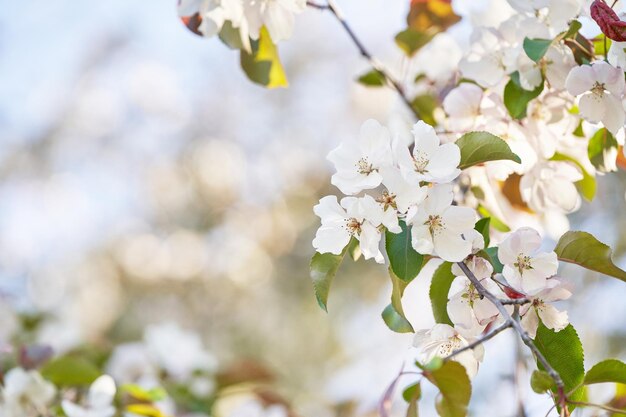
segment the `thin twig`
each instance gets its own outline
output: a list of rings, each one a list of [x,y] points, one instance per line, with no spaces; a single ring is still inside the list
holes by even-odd
[[[500,299],[499,301],[504,305],[522,305],[527,304],[531,302],[532,301],[527,298],[521,298],[517,299]]]
[[[576,401],[567,401],[568,404],[579,406],[593,407],[602,409],[611,412],[615,414],[626,415],[626,410],[614,408],[606,405],[592,403]]]
[[[345,18],[343,13],[334,0],[327,0],[327,4],[321,4],[311,1],[307,1],[307,6],[320,10],[327,10],[331,12],[340,23],[362,56],[368,61],[372,68],[384,76],[388,83],[400,96],[402,100],[414,115],[419,117],[410,100],[406,94],[401,84],[392,76],[388,70],[377,58],[372,55],[355,33]]]
[[[471,282],[479,293],[493,303],[505,320],[510,321],[512,327],[518,334],[523,342],[533,353],[546,371],[553,379],[557,387],[559,399],[559,403],[562,407],[566,400],[564,389],[564,384],[562,379],[558,372],[553,368],[534,343],[526,331],[522,327],[519,321],[513,318],[499,299],[484,287],[464,262],[457,262],[460,268]]]
[[[454,351],[443,360],[446,361],[459,354],[468,350],[473,349],[478,346],[484,343],[494,337],[498,334],[512,326],[512,321],[506,321],[505,323],[491,332],[486,335],[463,347]]]

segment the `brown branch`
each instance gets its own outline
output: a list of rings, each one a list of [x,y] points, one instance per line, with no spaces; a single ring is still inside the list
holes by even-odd
[[[522,327],[518,319],[513,318],[509,313],[502,302],[493,294],[484,287],[464,262],[457,262],[458,265],[480,294],[486,298],[494,304],[500,313],[517,333],[523,342],[533,353],[546,371],[553,379],[557,387],[559,399],[558,403],[563,406],[567,399],[564,390],[564,384],[562,379],[558,372],[553,368],[534,343],[526,331]]]
[[[626,410],[616,408],[605,405],[585,402],[575,401],[569,401],[568,399],[567,403],[570,404],[578,406],[599,408],[603,410],[608,411],[612,413],[622,415],[626,415]]]
[[[451,354],[444,358],[444,361],[450,360],[453,357],[461,353],[474,348],[484,343],[503,331],[511,327],[512,327],[512,322],[507,320],[504,324],[494,330],[486,335],[463,347],[452,352]]]
[[[372,55],[355,33],[345,18],[343,13],[334,0],[327,0],[327,4],[320,4],[313,1],[307,1],[307,6],[320,10],[329,10],[342,26],[362,56],[367,60],[374,70],[383,75],[390,87],[394,89],[399,95],[402,100],[414,115],[419,118],[419,115],[412,105],[411,101],[406,94],[401,84],[392,76],[388,70],[377,58]]]

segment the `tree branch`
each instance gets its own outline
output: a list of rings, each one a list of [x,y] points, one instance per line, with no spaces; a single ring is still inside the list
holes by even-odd
[[[502,299],[498,300],[504,305],[522,305],[527,304],[531,302],[532,301],[527,298],[521,298],[517,299]]]
[[[452,352],[451,354],[444,358],[444,361],[450,360],[453,357],[461,353],[474,348],[484,343],[503,331],[511,327],[512,327],[512,322],[507,320],[505,323],[488,334],[463,347]]]
[[[355,33],[345,18],[341,10],[334,0],[327,0],[327,4],[320,4],[313,1],[307,1],[307,6],[320,10],[326,10],[330,11],[342,26],[362,56],[368,61],[372,68],[382,74],[388,83],[399,95],[402,100],[414,115],[419,118],[419,115],[414,108],[410,100],[406,94],[401,84],[392,76],[388,70],[377,58],[372,55]]]
[[[518,319],[514,319],[509,313],[502,302],[493,294],[486,289],[480,282],[464,262],[457,262],[458,265],[480,294],[486,298],[494,304],[500,313],[518,334],[523,342],[533,353],[544,368],[547,373],[552,377],[557,387],[559,399],[559,403],[562,407],[566,401],[564,389],[564,384],[560,375],[550,364],[537,347],[526,331],[522,328]]]

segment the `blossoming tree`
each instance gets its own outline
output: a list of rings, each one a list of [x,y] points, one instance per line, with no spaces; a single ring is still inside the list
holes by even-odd
[[[579,209],[582,199],[592,200],[596,192],[595,177],[624,168],[625,121],[626,22],[605,0],[506,0],[508,14],[495,25],[471,22],[471,36],[458,64],[437,73],[420,72],[410,86],[404,85],[368,51],[334,0],[178,0],[178,13],[187,27],[199,36],[218,37],[228,47],[240,51],[242,68],[251,80],[270,88],[287,86],[287,76],[280,62],[276,44],[291,36],[296,14],[309,10],[323,12],[336,19],[372,69],[357,80],[366,86],[393,88],[414,121],[386,126],[375,120],[365,120],[359,133],[328,153],[335,170],[330,182],[343,194],[324,196],[313,209],[322,222],[312,242],[316,252],[311,261],[311,277],[319,305],[326,311],[331,285],[345,257],[387,265],[392,287],[391,298],[381,317],[392,332],[413,333],[417,353],[414,371],[401,372],[382,396],[379,414],[387,416],[392,395],[401,378],[414,378],[403,391],[408,417],[417,416],[422,384],[433,384],[439,391],[435,409],[442,416],[459,417],[467,415],[473,377],[479,372],[487,341],[506,331],[516,333],[537,364],[529,382],[534,391],[551,396],[557,414],[568,417],[576,407],[598,407],[614,414],[625,414],[623,406],[588,402],[587,386],[600,383],[626,383],[626,363],[610,358],[584,370],[582,341],[565,313],[552,303],[577,297],[566,277],[559,276],[560,263],[570,263],[626,282],[626,272],[613,263],[611,248],[587,232],[570,230],[566,215]],[[120,358],[133,357],[132,365],[145,368],[156,381],[162,373],[180,402],[210,414],[217,396],[209,393],[217,382],[221,391],[253,377],[216,376],[215,364],[197,339],[173,327],[148,328],[142,342],[117,347],[109,359],[106,372],[129,383],[118,388],[112,376],[102,375],[73,356],[48,361],[50,352],[37,348],[22,351],[2,380],[0,416],[52,415],[109,417],[123,411],[127,415],[166,416],[156,405],[164,398],[160,388],[144,389],[132,384],[133,375],[117,373]],[[396,44],[408,56],[426,60],[445,44],[445,35],[460,20],[449,0],[411,0],[406,29],[395,37]],[[403,293],[428,264],[435,264],[429,293],[435,326],[416,330],[404,314]],[[246,402],[240,416],[288,416],[292,414],[282,401]],[[598,25],[603,34],[590,38],[583,35],[584,23]],[[556,239],[554,248],[541,235]],[[56,388],[66,390],[63,399]]]

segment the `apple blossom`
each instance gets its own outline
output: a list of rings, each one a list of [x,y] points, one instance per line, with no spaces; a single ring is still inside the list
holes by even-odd
[[[382,176],[379,171],[381,168],[393,165],[393,158],[391,150],[391,137],[387,128],[382,126],[377,121],[370,119],[363,123],[360,130],[358,141],[352,141],[348,143],[344,143],[329,153],[328,158],[335,166],[337,172],[331,177],[331,183],[336,186],[345,194],[351,195],[356,194],[364,190],[375,188],[381,184]]]
[[[82,406],[74,403],[68,400],[63,400],[61,405],[64,412],[68,417],[112,417],[116,411],[113,402],[116,390],[115,382],[109,375],[102,375],[93,382],[89,389],[86,405]]]
[[[258,39],[258,35],[262,27],[265,26],[274,42],[278,42],[290,38],[293,32],[294,22],[294,15],[303,11],[306,7],[306,0],[243,0],[245,10],[245,14],[250,33],[251,39]]]
[[[426,197],[428,188],[424,186],[416,186],[406,181],[397,167],[386,167],[381,169],[381,173],[383,177],[383,184],[387,190],[380,201],[387,201],[393,205],[400,213],[406,213],[410,207],[414,207],[423,202]]]
[[[419,253],[436,255],[447,261],[456,262],[463,260],[472,250],[472,241],[464,239],[463,235],[473,229],[477,216],[472,208],[452,206],[453,194],[451,185],[437,185],[430,189],[424,203],[407,214],[407,224],[412,225],[412,246]]]
[[[569,323],[567,312],[557,310],[555,307],[548,303],[567,299],[573,294],[557,279],[549,279],[546,288],[533,296],[529,296],[530,303],[524,305],[520,308],[521,322],[523,328],[529,334],[531,338],[535,339],[539,320],[548,328],[557,332],[564,329]]]
[[[536,294],[546,288],[548,279],[556,274],[558,267],[557,255],[553,252],[538,252],[541,245],[541,238],[538,232],[531,228],[525,227],[512,232],[500,244],[498,250],[498,257],[504,266],[502,274],[510,286],[523,293],[529,295]]]
[[[56,393],[56,389],[53,384],[47,381],[35,370],[27,370],[17,367],[8,371],[5,376],[0,398],[0,412],[3,412],[2,417],[27,417],[40,415],[52,401]]]
[[[590,65],[583,65],[572,69],[566,79],[566,87],[569,93],[579,97],[579,104],[580,114],[588,121],[594,123],[602,122],[605,127],[615,135],[623,127],[626,120],[626,115],[621,100],[625,89],[624,72],[620,68],[616,68],[603,61],[597,61]]]
[[[417,331],[414,337],[413,346],[419,349],[421,363],[427,363],[436,357],[445,358],[457,350],[469,345],[473,339],[473,337],[466,338],[455,328],[447,324],[437,323],[430,329]],[[466,369],[469,376],[472,377],[477,374],[479,363],[483,359],[484,350],[481,344],[477,347],[455,355],[452,359],[462,364]]]
[[[523,176],[520,182],[520,190],[522,198],[533,211],[542,212],[553,210],[569,213],[578,209],[580,205],[581,199],[577,189],[574,183],[584,178],[578,168],[569,162],[552,161],[540,162],[530,171]]]
[[[408,182],[416,186],[423,182],[447,183],[455,179],[460,173],[458,166],[460,162],[460,149],[456,144],[452,143],[442,144],[433,127],[419,120],[414,126],[412,130],[415,142],[413,151],[411,152],[406,148],[398,146],[394,149],[401,172]]]
[[[471,129],[474,125],[476,119],[480,114],[480,107],[483,96],[483,89],[472,83],[462,83],[447,94],[443,101],[443,107],[448,116],[447,123],[450,129],[457,131],[462,131]]]

